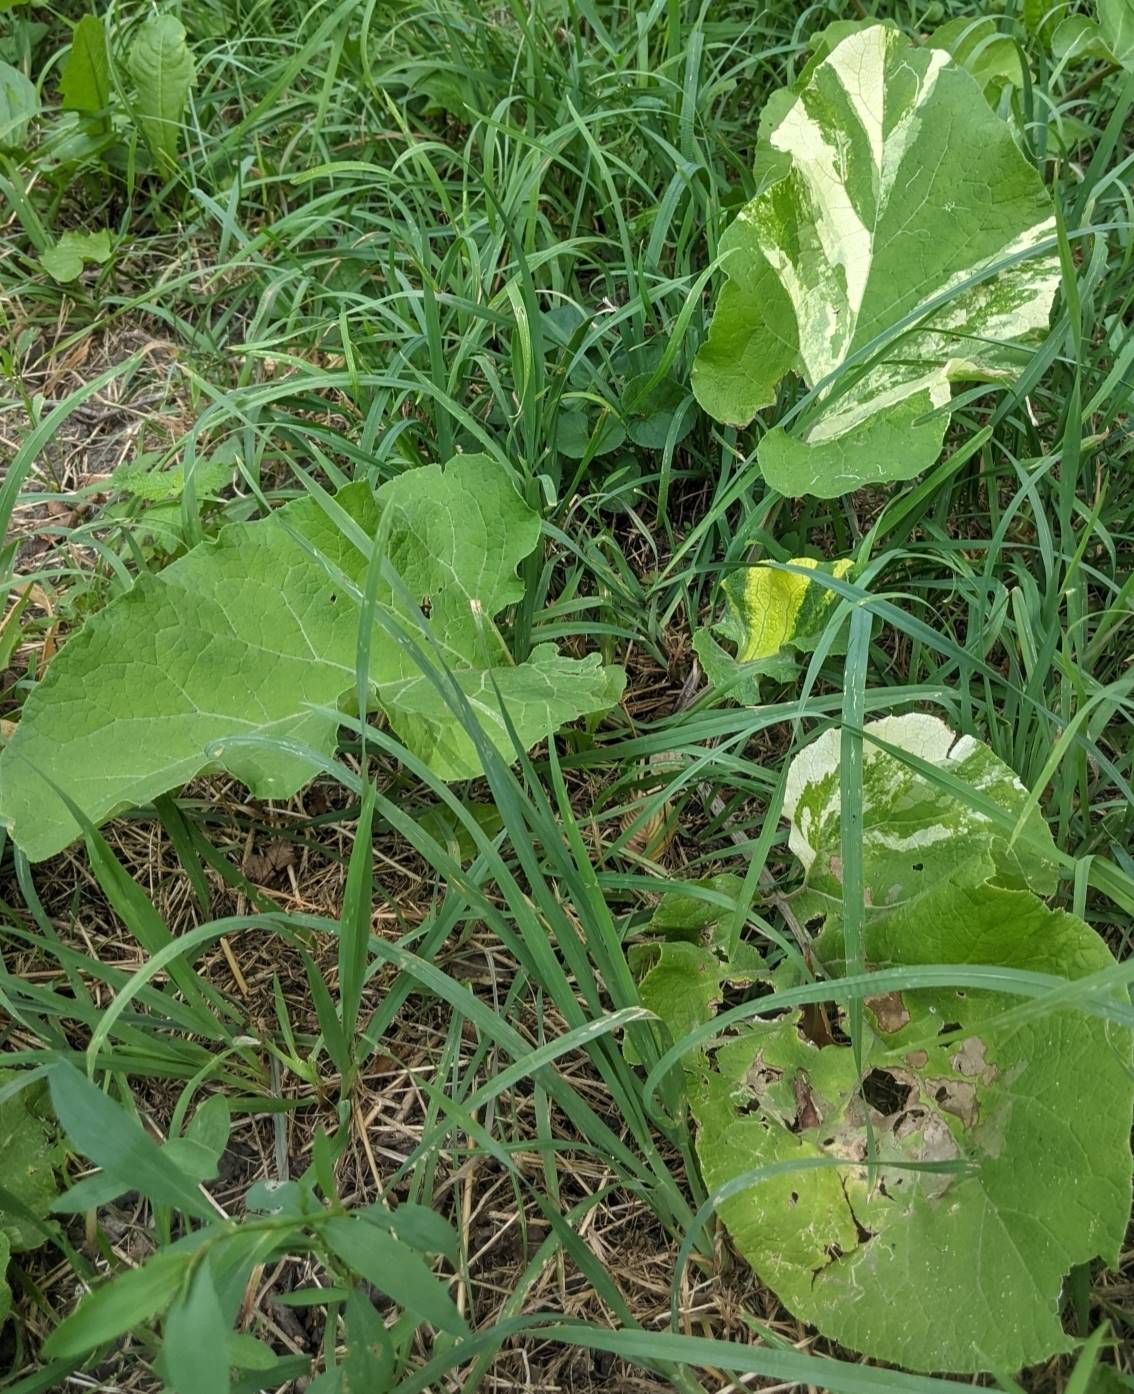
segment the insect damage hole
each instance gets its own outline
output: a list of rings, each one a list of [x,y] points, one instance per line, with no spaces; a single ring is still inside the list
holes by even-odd
[[[907,1086],[899,1081],[890,1071],[876,1068],[870,1071],[863,1080],[861,1086],[861,1093],[868,1103],[884,1117],[888,1117],[898,1112],[904,1105],[909,1091]]]

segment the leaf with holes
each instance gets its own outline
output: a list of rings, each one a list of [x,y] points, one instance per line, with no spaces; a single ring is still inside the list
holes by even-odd
[[[973,77],[939,48],[915,46],[889,25],[853,25],[818,62],[808,65],[797,89],[774,93],[760,131],[756,197],[745,206],[720,241],[726,282],[719,296],[710,332],[694,363],[693,388],[704,409],[719,420],[743,425],[774,401],[781,381],[795,372],[816,394],[797,421],[766,432],[757,452],[767,482],[784,494],[833,497],[866,484],[911,478],[935,462],[941,450],[954,381],[1012,379],[1047,326],[1060,275],[1055,251],[1036,251],[1054,233],[1053,207],[1039,175],[1021,153],[1008,126],[991,111]]]
[[[95,824],[126,808],[142,805],[205,771],[227,770],[259,797],[288,798],[313,776],[335,748],[341,705],[355,692],[360,616],[368,559],[313,498],[289,504],[261,522],[234,524],[110,604],[67,643],[25,705],[18,727],[0,756],[0,814],[18,845],[33,859],[48,857],[79,835],[81,829],[54,784]],[[524,595],[515,567],[539,542],[540,519],[518,496],[508,470],[485,456],[459,456],[448,465],[414,468],[373,492],[362,482],[343,489],[335,500],[342,521],[399,576],[379,581],[368,676],[374,698],[406,745],[444,780],[479,775],[482,758],[467,721],[509,760],[576,716],[608,709],[620,697],[623,671],[602,666],[597,655],[566,659],[549,644],[538,645],[525,663],[515,663],[492,619]],[[418,666],[418,654],[432,667],[432,676]]]
[[[816,1041],[799,1011],[743,1029],[711,1053],[695,1056],[686,1076],[702,1172],[712,1192],[738,1182],[736,1193],[718,1202],[718,1210],[739,1251],[794,1314],[850,1349],[918,1371],[1009,1371],[1076,1346],[1058,1318],[1062,1282],[1075,1265],[1117,1260],[1131,1205],[1130,1125],[1134,1102],[1131,1037],[1127,1029],[1068,1010],[1003,1021],[1003,1014],[1020,1000],[981,991],[944,989],[891,992],[866,1000],[861,1077],[848,1043]],[[1070,914],[1049,910],[1036,896],[957,873],[865,927],[866,959],[875,966],[957,963],[1004,966],[1075,979],[1114,965],[1110,952],[1090,927]],[[745,1187],[740,1177],[777,1164],[785,1169]]]
[[[688,888],[665,892],[646,927],[646,932],[661,938],[631,947],[627,961],[639,979],[639,1000],[667,1027],[671,1040],[678,1041],[715,1015],[728,985],[748,985],[770,978],[762,957],[756,948],[743,940],[731,945],[732,920],[744,885],[740,878],[730,873],[722,873],[690,883]],[[624,1053],[630,1064],[642,1063],[629,1035],[624,1042]]]

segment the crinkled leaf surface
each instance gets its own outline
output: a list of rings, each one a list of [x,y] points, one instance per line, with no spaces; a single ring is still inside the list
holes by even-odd
[[[110,483],[112,488],[149,503],[171,502],[180,499],[187,487],[186,466],[179,463],[168,469],[158,467],[159,454],[153,452],[142,454],[116,467],[111,475]],[[192,472],[193,485],[198,499],[213,494],[231,481],[237,462],[237,450],[225,444],[207,458],[198,458]]]
[[[795,653],[815,648],[837,596],[831,589],[796,573],[760,564],[733,572],[720,583],[725,602],[725,613],[712,629],[734,646],[734,654],[724,649],[707,629],[696,632],[693,644],[711,684],[727,689],[738,703],[759,701],[756,679],[763,675],[778,681],[790,681],[797,668]],[[853,564],[847,559],[825,564],[810,558],[793,558],[787,564],[841,578],[847,576]]]
[[[1123,1028],[1069,1011],[1001,1026],[995,1018],[1014,1002],[972,989],[893,993],[867,1000],[862,1094],[849,1045],[814,1045],[794,1013],[745,1032],[716,1051],[716,1068],[693,1070],[688,1080],[702,1170],[712,1190],[762,1165],[815,1158],[837,1159],[839,1166],[773,1176],[721,1203],[718,1209],[738,1248],[794,1314],[854,1350],[917,1370],[1013,1370],[1075,1346],[1058,1321],[1062,1281],[1074,1264],[1117,1257],[1130,1211],[1131,1038]],[[873,965],[969,962],[1079,977],[1114,963],[1104,943],[1082,920],[1046,908],[1033,894],[959,879],[942,880],[916,900],[867,925],[865,948]],[[872,1179],[865,1164],[869,1113],[880,1166]],[[953,1170],[902,1171],[902,1162],[943,1164]]]
[[[905,902],[976,857],[992,853],[1001,879],[1046,894],[1054,890],[1056,861],[1052,837],[1038,810],[1031,810],[1020,836],[1009,846],[1010,829],[999,825],[996,816],[1013,824],[1024,807],[1026,791],[1016,775],[986,745],[970,736],[958,737],[942,720],[927,714],[913,713],[866,723],[863,745],[863,855],[868,907],[875,912]],[[840,773],[840,731],[833,727],[803,749],[791,764],[785,788],[784,814],[791,822],[789,846],[805,870],[808,890],[815,904],[836,908],[842,901],[842,827]],[[938,779],[919,771],[872,741],[872,736],[932,767]]]
[[[1055,253],[1029,254],[1054,231],[1051,203],[1036,170],[1022,156],[1008,127],[990,110],[972,76],[938,48],[914,46],[889,25],[854,27],[811,69],[799,91],[774,93],[760,128],[759,195],[744,207],[721,241],[727,282],[720,293],[710,331],[694,365],[693,388],[704,409],[719,420],[743,424],[774,401],[781,379],[794,372],[820,393],[797,424],[768,431],[759,445],[758,460],[769,483],[785,494],[835,496],[865,484],[912,477],[935,462],[947,427],[947,409],[953,381],[1011,377],[1023,361],[1019,348],[1046,328],[1059,277]]]
[[[645,930],[662,936],[662,941],[634,946],[628,959],[633,970],[640,975],[639,994],[642,1004],[657,1015],[676,1042],[716,1014],[726,984],[752,983],[769,975],[757,948],[743,941],[731,948],[731,922],[744,881],[729,872],[694,881],[690,890],[676,889],[664,894]],[[642,1063],[628,1036],[623,1049],[630,1064]]]
[[[187,43],[184,26],[171,14],[151,16],[142,23],[130,48],[127,65],[136,88],[135,110],[140,130],[155,159],[167,170],[172,168],[177,157],[182,117],[195,75],[195,65]]]
[[[233,525],[113,602],[69,641],[26,702],[18,727],[0,758],[0,812],[17,842],[33,860],[49,856],[79,835],[79,827],[43,776],[60,785],[93,822],[146,802],[207,770],[226,769],[261,797],[287,798],[318,771],[302,753],[236,738],[264,737],[301,743],[328,757],[335,747],[339,701],[354,690],[360,610],[354,594],[363,586],[367,560],[312,499],[302,499],[257,522]],[[596,656],[571,661],[540,645],[525,664],[514,665],[491,618],[523,595],[514,567],[538,542],[539,519],[518,496],[504,468],[484,456],[460,456],[448,464],[410,470],[372,494],[365,484],[350,485],[337,496],[338,506],[370,537],[377,537],[402,585],[378,584],[379,615],[402,630],[439,672],[446,664],[488,737],[509,760],[516,754],[496,689],[525,749],[574,716],[608,708],[621,694],[622,670],[602,667]],[[379,703],[402,740],[444,779],[472,776],[482,769],[474,743],[432,681],[379,623],[370,637],[370,677]]]
[[[734,914],[743,888],[743,879],[726,871],[692,882],[688,889],[671,889],[662,896],[647,925],[647,932],[655,933],[670,941],[682,941],[720,948],[722,941],[722,924],[726,925]]]
[[[646,952],[635,956],[634,963],[640,970],[648,964],[638,987],[641,1003],[665,1024],[673,1040],[678,1041],[716,1013],[728,976],[720,960],[710,949],[680,940],[653,946]],[[632,1064],[642,1063],[632,1040],[628,1035],[623,1046],[625,1057]]]

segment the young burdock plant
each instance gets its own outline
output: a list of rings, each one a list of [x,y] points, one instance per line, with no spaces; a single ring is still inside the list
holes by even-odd
[[[0,172],[10,207],[0,807],[11,824],[0,864],[1,1121],[33,1164],[35,1192],[0,1193],[0,1248],[14,1302],[1,1344],[16,1389],[70,1380],[195,1390],[683,1389],[772,1383],[907,1394],[957,1387],[943,1375],[984,1371],[1003,1389],[1083,1389],[1129,1370],[1119,1260],[1129,1210],[1133,506],[1126,425],[1133,376],[1126,124],[1133,89],[1112,50],[1075,53],[1032,11],[871,3],[826,31],[827,16],[775,4],[114,8],[80,22],[0,16],[0,58],[33,82],[38,104]],[[111,142],[83,160],[63,201],[54,171],[60,106],[74,105],[67,46],[112,37]],[[148,134],[125,125],[135,79],[126,44],[144,25],[181,23],[193,86],[177,114],[153,108]]]

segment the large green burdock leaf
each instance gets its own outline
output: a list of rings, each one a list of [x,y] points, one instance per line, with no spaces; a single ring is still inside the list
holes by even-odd
[[[805,70],[798,89],[773,93],[762,119],[757,166],[759,194],[744,207],[721,241],[726,277],[707,338],[694,365],[693,388],[704,409],[719,420],[743,425],[774,401],[781,379],[794,372],[819,393],[798,421],[765,434],[757,458],[768,482],[785,494],[832,497],[865,484],[910,478],[934,463],[942,447],[953,381],[1011,378],[1025,360],[1026,346],[1046,328],[1060,273],[1054,252],[1031,253],[1054,233],[1053,208],[1039,176],[1021,154],[1007,125],[992,112],[973,77],[939,48],[917,47],[887,25],[845,25],[832,49]]]
[[[303,744],[328,757],[334,749],[339,721],[336,708],[354,689],[366,559],[313,499],[302,499],[257,522],[233,525],[112,603],[67,643],[25,705],[18,728],[0,757],[0,814],[29,858],[48,857],[79,835],[79,825],[46,780],[59,786],[96,823],[123,809],[144,804],[205,771],[227,769],[260,797],[288,798],[319,769],[303,753],[245,739],[263,737]],[[377,586],[378,622],[369,638],[371,681],[376,700],[405,744],[445,780],[477,775],[482,768],[475,744],[448,702],[388,629],[393,625],[464,692],[485,735],[510,760],[516,752],[496,690],[525,749],[569,719],[616,703],[624,680],[620,669],[602,668],[596,654],[582,660],[564,659],[549,644],[537,647],[526,664],[514,664],[491,620],[524,593],[514,569],[539,541],[539,518],[519,498],[505,470],[486,456],[460,456],[448,464],[411,470],[372,493],[366,484],[350,485],[337,496],[338,506],[381,550],[402,581]]]
[[[979,855],[992,855],[1002,880],[1046,895],[1054,890],[1057,861],[1051,835],[1039,811],[1032,808],[1018,837],[1011,836],[1028,794],[1016,775],[987,746],[970,736],[958,737],[944,722],[928,714],[913,713],[866,723],[863,744],[863,855],[868,910],[885,910],[912,898]],[[804,748],[791,764],[785,788],[784,813],[791,821],[789,846],[805,870],[810,902],[835,908],[842,900],[842,815],[840,791],[840,731],[834,727]],[[932,768],[929,773],[919,770],[875,741],[902,751]]]
[[[703,1177],[713,1192],[738,1185],[717,1207],[738,1249],[793,1313],[853,1350],[918,1371],[1010,1371],[1075,1346],[1059,1321],[1061,1288],[1070,1268],[1096,1259],[1116,1261],[1130,1213],[1134,1045],[1127,1029],[1072,1010],[1004,1016],[1020,999],[970,988],[890,991],[865,1000],[860,1073],[845,1029],[815,1033],[805,1012],[794,1011],[738,1030],[713,1049],[687,1055],[686,1078]],[[970,823],[963,807],[901,778],[901,766],[866,759],[866,881],[873,891],[898,889],[895,907],[867,917],[863,944],[868,969],[943,964],[986,965],[1079,979],[1115,964],[1107,946],[1082,920],[1048,908],[1032,891],[1003,884],[989,823]],[[873,723],[895,745],[918,750],[929,766],[952,773],[1006,811],[1023,798],[998,760],[974,740],[957,741],[940,723],[921,717]],[[801,752],[789,774],[791,845],[817,880],[831,876],[838,794],[827,782],[825,738]],[[816,946],[829,973],[841,975],[847,958],[840,928],[830,919]],[[921,892],[906,896],[906,879],[915,857],[927,871]],[[759,1168],[803,1164],[746,1185],[742,1179]],[[1028,869],[1042,882],[1049,872],[1036,847]],[[918,843],[918,826],[951,830]]]
[[[1072,1011],[999,1026],[995,1019],[1012,1001],[972,991],[913,991],[867,1000],[862,1093],[849,1046],[817,1046],[803,1033],[798,1012],[745,1032],[716,1052],[716,1068],[690,1076],[690,1098],[698,1126],[697,1150],[707,1184],[714,1189],[761,1165],[826,1157],[846,1165],[774,1176],[722,1203],[718,1209],[738,1248],[794,1314],[854,1350],[917,1370],[1013,1370],[1075,1346],[1057,1317],[1063,1278],[1076,1264],[1117,1258],[1130,1212],[1131,1039],[1126,1031]],[[879,965],[954,962],[1008,966],[1077,977],[1114,963],[1102,940],[1080,919],[1048,909],[1029,893],[947,879],[907,906],[867,925],[869,961]],[[944,1162],[960,1171],[902,1171],[900,1162]],[[866,1160],[868,1116],[880,1165],[872,1178]]]

